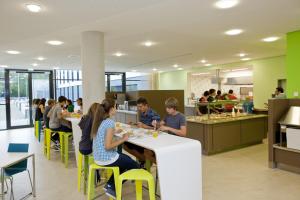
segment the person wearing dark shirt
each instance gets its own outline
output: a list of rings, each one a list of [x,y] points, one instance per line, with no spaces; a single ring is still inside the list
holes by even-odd
[[[199,105],[196,109],[197,115],[200,115],[207,114],[208,111],[207,106],[208,105]],[[199,103],[205,103],[209,102],[207,100],[209,96],[209,92],[207,91],[206,90],[203,94],[203,96],[199,99]]]
[[[142,97],[140,97],[137,101],[137,108],[139,112],[140,116],[139,119],[141,120],[136,125],[140,128],[151,129],[156,128],[156,126],[159,122],[160,121],[160,117],[155,111],[150,108],[146,99]],[[145,158],[144,151],[145,149],[139,146],[135,145],[131,143],[125,142],[123,146],[125,150],[136,157],[139,161],[141,165],[142,168],[145,162]]]
[[[154,110],[150,108],[146,99],[142,97],[137,100],[137,108],[139,112],[140,116],[140,120],[138,123],[138,127],[141,128],[152,129],[155,124],[156,123],[160,121],[160,117]]]
[[[43,114],[45,110],[45,106],[46,100],[45,98],[42,98],[39,103],[38,107],[36,108],[35,117],[35,121],[42,121],[43,119]]]
[[[216,90],[214,89],[210,89],[209,92],[209,97],[207,99],[208,102],[211,103],[216,101]],[[211,105],[210,107],[210,111],[214,113],[219,113],[218,109],[215,105]]]
[[[99,110],[101,105],[102,104],[97,103],[93,103],[90,107],[87,114],[83,115],[79,123],[80,124],[78,124],[82,131],[82,134],[81,139],[79,143],[79,151],[84,155],[88,155],[92,153],[93,149],[93,143],[91,135],[93,120],[97,114],[97,110]]]
[[[51,99],[50,98],[47,102],[48,105],[46,106],[45,111],[43,115],[44,125],[46,128],[49,128],[49,122],[50,118],[47,116],[49,112],[55,104],[56,103],[55,100]]]

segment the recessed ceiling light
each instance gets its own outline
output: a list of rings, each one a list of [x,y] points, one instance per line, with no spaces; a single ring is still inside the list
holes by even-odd
[[[39,65],[37,63],[33,63],[33,64],[31,65],[35,67]]]
[[[178,64],[174,64],[173,66],[174,68],[178,68],[180,66]]]
[[[192,74],[193,76],[204,75],[210,75],[210,73],[209,72],[206,72],[202,73],[196,73]]]
[[[183,70],[183,68],[179,68],[176,70]]]
[[[35,13],[36,13],[40,12],[41,8],[42,7],[36,4],[27,4],[26,6],[29,11]]]
[[[20,52],[15,50],[10,50],[6,51],[6,53],[16,55],[16,54],[20,54]]]
[[[124,56],[124,54],[120,52],[116,52],[114,55],[118,57]]]
[[[216,7],[222,9],[226,9],[231,8],[237,5],[239,2],[238,0],[220,0],[216,2],[215,5]]]
[[[1,68],[7,68],[9,66],[5,65],[0,65]]]
[[[233,29],[226,31],[225,34],[228,35],[232,36],[241,34],[243,31],[242,29]]]
[[[243,58],[240,60],[245,61],[247,61],[251,59],[249,58]]]
[[[151,69],[154,71],[157,71],[157,69],[155,68]]]
[[[206,64],[204,65],[206,66],[212,66],[212,64],[208,63]]]
[[[208,62],[206,61],[208,60],[203,59],[199,62],[204,63]]]
[[[64,43],[62,41],[54,40],[50,40],[52,41],[47,41],[48,44],[56,46],[61,45]]]
[[[34,69],[33,68],[29,68],[28,71],[34,71]]]
[[[243,53],[239,53],[238,55],[239,57],[243,57],[247,55],[248,54]]]
[[[273,37],[269,37],[262,39],[262,41],[267,42],[273,42],[278,40],[280,38],[276,36],[271,36]]]
[[[230,71],[234,72],[237,71],[241,71],[248,70],[248,68],[242,68],[238,69],[233,69]]]
[[[147,41],[143,43],[144,46],[149,47],[153,46],[155,44],[151,41]]]
[[[42,56],[35,58],[40,61],[42,61],[46,59],[47,58],[42,57]]]

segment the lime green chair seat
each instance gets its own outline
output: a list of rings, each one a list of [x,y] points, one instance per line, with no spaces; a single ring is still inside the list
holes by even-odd
[[[95,179],[95,171],[98,170],[107,170],[105,171],[112,173],[110,174],[114,174],[115,186],[116,189],[118,189],[118,184],[119,171],[119,167],[113,167],[101,166],[94,163],[89,166],[88,187],[88,194],[87,199],[89,200],[94,199]],[[114,200],[111,198],[109,198],[109,200]]]
[[[155,200],[155,192],[154,179],[151,173],[143,169],[132,169],[120,175],[118,179],[118,184],[117,182],[118,187],[116,188],[117,194],[117,200],[121,200],[122,198],[122,185],[123,181],[128,180],[134,180],[136,184],[136,199],[138,200],[142,200],[142,183],[143,181],[147,181],[148,182],[149,194],[150,200]]]

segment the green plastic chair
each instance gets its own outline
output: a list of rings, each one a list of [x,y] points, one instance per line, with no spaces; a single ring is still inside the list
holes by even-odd
[[[120,175],[118,179],[118,187],[116,188],[117,194],[116,193],[117,199],[117,200],[121,200],[122,198],[122,183],[126,180],[134,180],[136,184],[136,199],[138,200],[142,200],[142,181],[146,181],[148,182],[149,194],[150,200],[155,200],[156,197],[155,192],[154,179],[151,173],[143,169],[132,169]]]

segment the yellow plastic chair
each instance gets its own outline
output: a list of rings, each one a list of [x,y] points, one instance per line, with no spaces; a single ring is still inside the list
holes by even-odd
[[[52,129],[46,128],[44,130],[44,155],[48,158],[46,159],[50,160],[50,155],[51,137],[52,133],[56,132],[51,130]],[[60,156],[61,154],[61,159],[63,162],[63,150],[62,152],[63,146],[63,136],[61,131],[59,134],[58,132],[59,136],[61,145]]]
[[[35,132],[34,130],[35,136],[38,140],[40,142],[41,137],[41,133],[42,127],[41,121],[35,121],[34,126],[34,128]]]
[[[51,137],[52,132],[49,128],[45,128],[44,131],[44,155],[48,158],[46,159],[50,160],[50,153]]]
[[[136,186],[136,199],[138,200],[142,200],[142,181],[146,181],[148,182],[149,194],[150,200],[155,200],[155,192],[154,179],[151,173],[143,169],[132,169],[120,175],[118,179],[118,187],[116,188],[117,194],[116,192],[117,200],[121,200],[122,198],[122,185],[123,181],[128,180],[135,180]]]
[[[44,155],[48,158],[46,159],[50,160],[50,155],[51,137],[52,133],[58,132],[57,133],[59,134],[60,144],[60,151],[61,161],[64,162],[66,167],[68,167],[69,148],[69,137],[72,136],[72,133],[68,132],[60,132],[50,130],[52,129],[46,128],[44,130]]]
[[[61,154],[61,158],[62,162],[64,162],[66,168],[68,167],[69,155],[69,137],[73,136],[71,132],[60,132],[62,131],[58,132],[60,138],[61,152],[60,150]]]
[[[78,162],[77,166],[78,170],[77,174],[78,176],[78,189],[79,193],[81,189],[82,178],[83,176],[84,184],[84,194],[86,194],[87,184],[87,180],[89,168],[89,165],[93,163],[94,161],[94,160],[92,155],[84,155],[79,152],[78,153]]]
[[[118,183],[119,171],[119,167],[111,167],[101,166],[94,163],[92,164],[91,164],[89,168],[88,185],[88,194],[87,199],[90,200],[94,198],[95,178],[95,171],[98,170],[107,170],[105,171],[112,173],[110,174],[114,174],[115,185],[116,191],[118,188]],[[109,200],[113,200],[114,199],[110,197]]]

